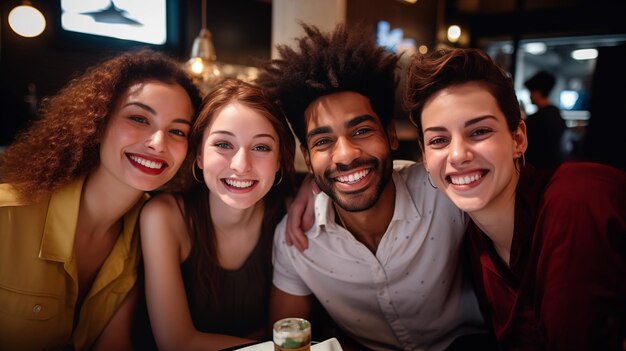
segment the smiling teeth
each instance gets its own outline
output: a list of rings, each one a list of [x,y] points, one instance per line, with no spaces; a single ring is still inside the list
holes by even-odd
[[[474,182],[482,178],[482,174],[478,173],[470,176],[458,177],[456,177],[450,176],[451,183],[452,183],[456,185],[466,185],[470,183]]]
[[[144,159],[134,155],[130,155],[131,160],[142,165],[142,166],[153,169],[161,169],[163,165],[163,162],[152,161]]]
[[[250,180],[248,181],[243,181],[235,180],[225,179],[224,182],[230,186],[238,188],[247,188],[253,185],[254,183],[255,182]]]
[[[349,175],[347,176],[341,176],[336,178],[336,180],[342,183],[346,183],[349,184],[357,182],[363,178],[370,173],[370,169],[366,169]]]

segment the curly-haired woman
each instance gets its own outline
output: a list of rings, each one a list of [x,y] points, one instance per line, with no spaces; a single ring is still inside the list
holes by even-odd
[[[42,103],[42,118],[21,134],[0,158],[0,282],[0,348],[13,349],[122,349],[130,347],[130,326],[134,303],[139,295],[135,286],[140,248],[136,224],[140,208],[147,198],[145,192],[160,188],[174,178],[187,159],[188,135],[200,102],[199,91],[177,63],[164,55],[147,50],[122,54],[87,70],[85,74],[74,79],[56,95]]]

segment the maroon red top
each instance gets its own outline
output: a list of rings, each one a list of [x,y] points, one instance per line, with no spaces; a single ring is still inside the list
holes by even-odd
[[[626,336],[626,172],[608,166],[592,163],[572,162],[561,165],[548,182],[530,167],[525,167],[516,191],[515,226],[510,257],[510,269],[498,256],[489,238],[472,223],[468,229],[468,245],[477,294],[487,321],[491,321],[494,333],[501,348],[505,350],[622,350]]]

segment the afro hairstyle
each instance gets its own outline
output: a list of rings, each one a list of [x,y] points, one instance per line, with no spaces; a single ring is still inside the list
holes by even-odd
[[[349,30],[345,25],[339,24],[331,33],[322,33],[317,27],[301,23],[306,35],[297,39],[298,51],[285,45],[279,45],[277,49],[280,57],[266,63],[256,82],[283,110],[294,132],[302,145],[306,145],[306,123],[304,113],[308,106],[317,99],[323,96],[346,91],[356,92],[368,98],[374,111],[380,119],[382,125],[386,128],[392,119],[395,100],[395,91],[397,84],[396,70],[399,57],[376,45],[373,34],[368,28],[360,24]]]

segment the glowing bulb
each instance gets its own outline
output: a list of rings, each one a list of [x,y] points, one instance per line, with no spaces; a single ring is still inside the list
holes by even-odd
[[[428,51],[428,47],[425,45],[420,45],[418,49],[419,53],[422,54],[426,54]]]
[[[461,28],[457,25],[451,25],[448,29],[447,33],[447,37],[450,42],[454,43],[458,41],[461,35]]]
[[[9,14],[8,19],[10,27],[18,34],[24,37],[35,37],[41,34],[45,28],[46,24],[45,18],[41,12],[32,6],[26,5],[16,6]]]
[[[204,69],[204,64],[202,59],[198,57],[196,57],[195,59],[194,57],[192,64],[191,63],[191,68],[192,72],[199,75],[200,73],[201,75]]]

